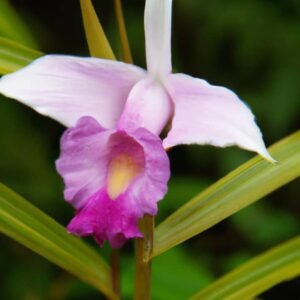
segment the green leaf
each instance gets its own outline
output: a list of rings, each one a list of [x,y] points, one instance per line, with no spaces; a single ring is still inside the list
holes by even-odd
[[[4,38],[0,37],[0,74],[4,74],[8,73],[13,72],[27,65],[37,58],[43,55],[41,52],[32,49],[22,45],[14,41]]]
[[[89,49],[91,56],[101,58],[114,60],[116,59],[114,55],[110,45],[103,30],[99,20],[92,4],[91,0],[80,0],[82,14],[85,31]]]
[[[300,172],[300,130],[290,136],[275,144],[269,149],[271,154],[278,162],[277,164],[271,164],[257,156],[247,162],[208,188],[188,202],[180,208],[157,227],[155,231],[154,247],[153,256],[158,255],[213,226],[224,219],[268,194],[299,176]]]
[[[273,286],[285,280],[292,279],[300,274],[300,237],[297,237],[265,253],[254,258],[213,283],[191,298],[193,300],[230,300],[251,299],[256,296],[267,290]]]
[[[0,35],[4,37],[8,38],[21,43],[30,47],[36,48],[37,44],[29,29],[27,28],[26,23],[22,21],[16,10],[10,5],[9,1],[5,0],[0,0]]]
[[[111,287],[110,276],[110,268],[98,254],[78,238],[68,234],[65,228],[11,190],[0,183],[0,231],[15,240],[76,276],[104,293],[114,299],[115,297]]]

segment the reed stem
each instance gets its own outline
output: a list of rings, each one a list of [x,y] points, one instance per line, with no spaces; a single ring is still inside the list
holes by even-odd
[[[154,221],[154,216],[146,215],[139,223],[139,227],[144,237],[142,238],[136,239],[136,263],[135,286],[135,291],[134,300],[151,300],[151,257],[153,246]]]
[[[114,0],[115,12],[121,41],[123,57],[123,61],[127,63],[132,64],[133,62],[129,43],[127,35],[125,23],[123,13],[121,0]]]

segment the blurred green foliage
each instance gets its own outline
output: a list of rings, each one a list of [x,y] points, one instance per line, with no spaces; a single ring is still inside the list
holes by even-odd
[[[0,36],[0,74],[5,74],[13,72],[27,65],[35,59],[43,55],[41,52],[34,50],[16,42],[14,40],[5,38]]]
[[[175,0],[174,5],[173,30],[173,52],[174,70],[207,79],[211,83],[228,86],[236,91],[253,109],[268,145],[280,139],[299,128],[300,116],[300,59],[300,2],[296,0],[250,0],[246,1],[232,0]],[[217,277],[255,255],[299,233],[300,224],[299,179],[277,191],[265,199],[245,209],[229,219],[156,259],[153,263],[153,300],[185,299]],[[65,226],[73,215],[72,208],[62,200],[62,183],[55,170],[54,163],[59,154],[59,138],[64,128],[50,119],[40,116],[19,103],[2,97],[0,103],[0,181],[11,187]],[[21,246],[1,235],[0,240],[1,246],[0,265],[2,270],[0,298],[12,300],[53,299],[101,299],[98,292]],[[162,220],[187,200],[208,185],[250,158],[254,154],[235,148],[219,149],[208,146],[180,146],[170,152],[173,178],[170,183],[170,190],[165,200],[161,202],[157,223]],[[48,1],[12,0],[11,4],[27,28],[39,45],[39,49],[46,53],[58,53],[88,55],[80,13],[79,1],[57,0]],[[143,31],[143,0],[123,0],[123,6],[134,59],[137,64],[145,67]],[[104,28],[116,54],[120,56],[120,44],[113,9],[112,1],[93,1]],[[261,299],[300,299],[300,283],[298,279],[282,284],[263,294]],[[122,289],[129,300],[133,279],[132,242],[123,249],[122,264],[123,268]],[[7,30],[3,26],[0,30],[1,35],[10,36]],[[98,250],[108,256],[109,246]],[[14,15],[7,15],[15,25]]]
[[[33,47],[37,47],[37,43],[30,30],[23,21],[21,17],[18,13],[15,7],[11,4],[9,0],[2,0],[0,3],[0,36],[5,37],[21,43],[26,46]]]

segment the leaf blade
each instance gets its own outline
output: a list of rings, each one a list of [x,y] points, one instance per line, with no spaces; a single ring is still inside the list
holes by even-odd
[[[252,259],[219,279],[192,297],[191,300],[221,300],[225,299],[229,300],[250,299],[260,294],[275,285],[285,280],[292,279],[300,274],[300,236],[299,236],[272,249]]]
[[[257,156],[227,175],[217,182],[206,189],[180,208],[159,225],[155,231],[153,256],[158,255],[194,236],[200,233],[221,221],[227,217],[294,179],[300,175],[300,130],[290,136],[275,144],[269,149],[272,156],[278,160],[278,164],[274,166],[262,160]]]
[[[13,72],[27,65],[39,57],[44,54],[40,52],[27,47],[9,39],[4,38],[0,36],[0,74],[5,74]]]
[[[30,47],[37,47],[37,43],[25,22],[21,19],[18,13],[10,3],[8,0],[0,0],[0,35],[18,42]]]
[[[101,24],[99,20],[92,4],[91,0],[80,0],[80,4],[82,13],[83,22],[89,49],[91,56],[101,58],[107,59],[116,60],[110,45],[102,28]]]
[[[0,184],[0,232],[10,237],[76,276],[114,299],[115,296],[111,288],[110,275],[110,268],[96,252],[82,242],[80,239],[68,234],[64,228],[48,216],[2,184]]]

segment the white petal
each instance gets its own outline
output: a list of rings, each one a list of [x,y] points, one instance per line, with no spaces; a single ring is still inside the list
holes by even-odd
[[[144,18],[145,26],[146,49],[147,63],[148,70],[154,77],[163,77],[171,72],[172,67],[171,64],[171,30],[172,8],[172,0],[146,0],[145,13],[145,20]]]
[[[250,109],[231,91],[223,87],[214,86],[209,84],[205,81],[181,74],[174,75],[170,75],[166,82],[167,89],[175,105],[175,112],[171,130],[163,143],[166,148],[174,146],[178,144],[210,144],[215,146],[224,147],[232,145],[237,145],[242,148],[257,152],[270,161],[275,162],[269,154],[264,144],[260,130],[256,124],[254,117]]]
[[[159,135],[172,115],[173,109],[172,103],[164,87],[157,81],[150,78],[145,78],[137,83],[130,92],[124,110],[118,123],[118,127],[128,131],[132,131],[140,127],[145,128],[154,134]]]
[[[145,76],[145,71],[137,67],[119,62],[94,58],[86,58],[58,55],[49,55],[38,59],[28,66],[14,73],[4,76],[0,81],[0,93],[17,100],[31,107],[41,114],[49,116],[67,126],[74,126],[79,118],[83,116],[92,116],[103,126],[107,128],[113,128],[123,109],[128,95],[133,85],[138,81]]]

